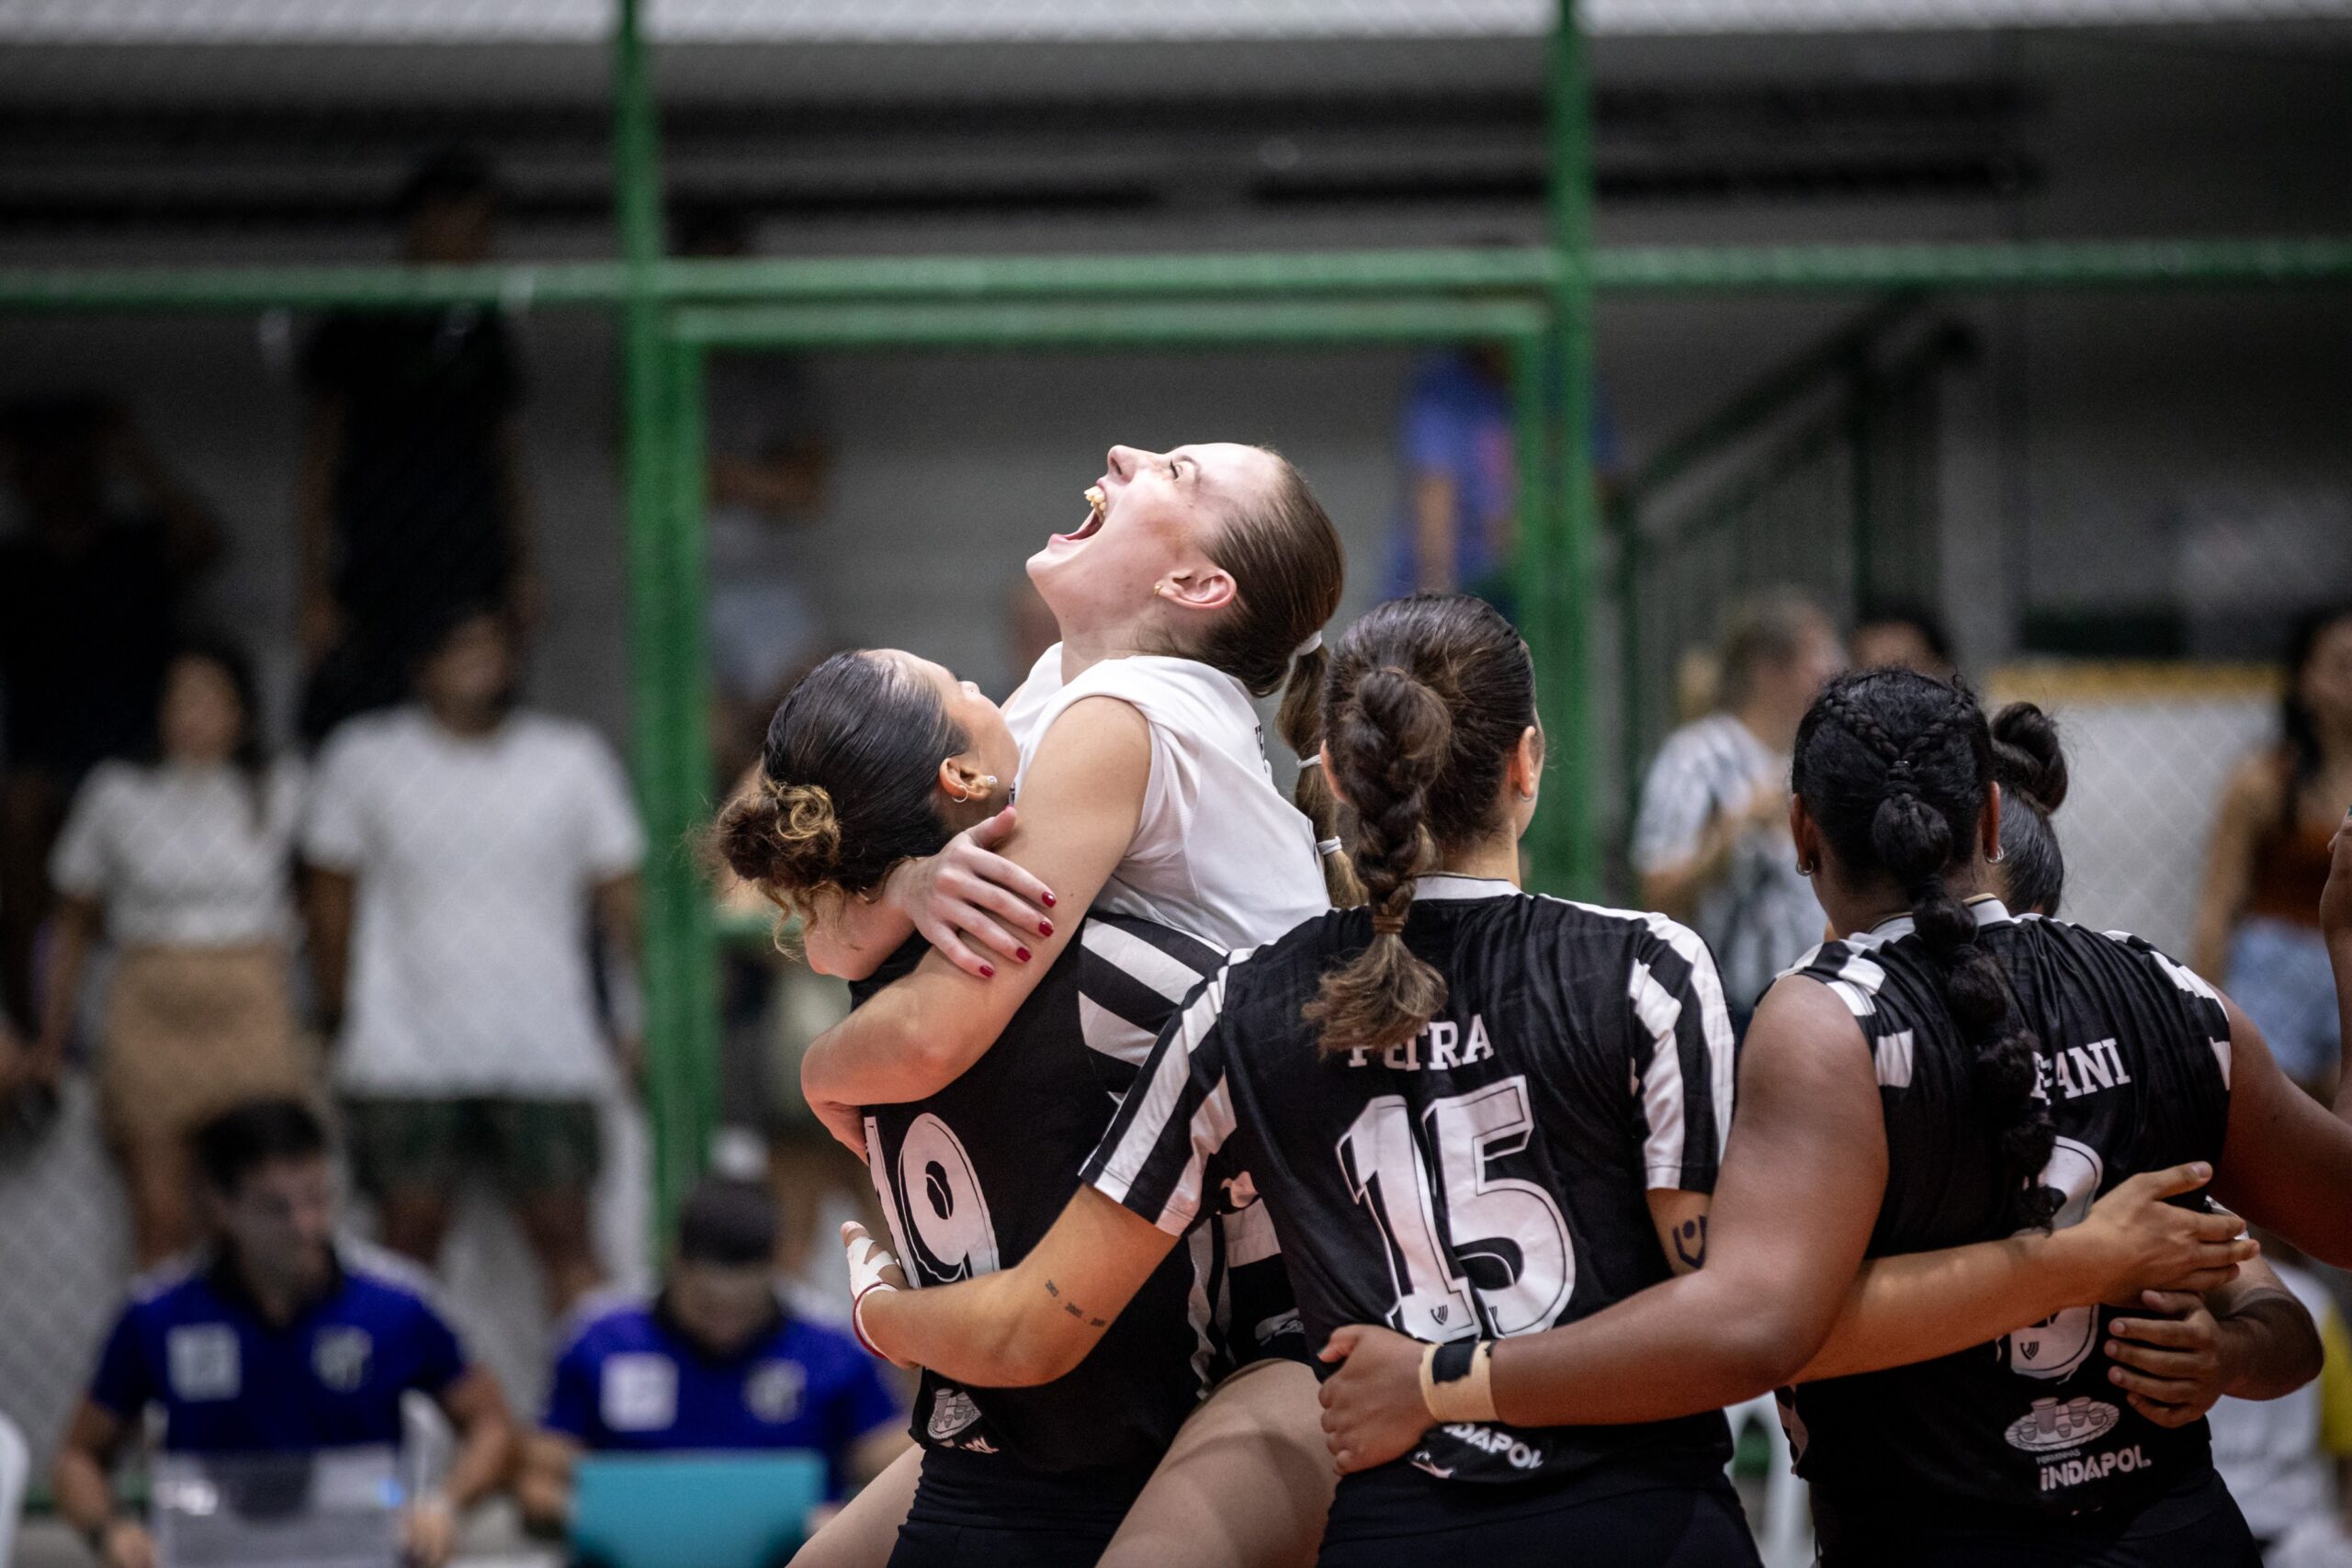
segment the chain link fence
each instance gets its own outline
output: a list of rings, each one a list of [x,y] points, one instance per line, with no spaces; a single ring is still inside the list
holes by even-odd
[[[615,1049],[640,1034],[625,874],[677,870],[678,845],[632,836],[633,706],[662,683],[630,658],[616,320],[538,293],[514,271],[491,301],[366,310],[288,299],[254,311],[0,317],[0,404],[6,407],[5,990],[20,1035],[63,1056],[58,1101],[0,1132],[0,1407],[51,1447],[136,1253],[164,1233],[128,1198],[133,1095],[108,1063],[188,1048],[187,993],[149,953],[267,949],[283,1029],[241,991],[243,1067],[266,1033],[314,1092],[343,1106],[366,1229],[430,1235],[373,1200],[480,1137],[443,1259],[447,1284],[526,1408],[542,1382],[549,1303],[508,1193],[597,1170],[592,1238],[603,1272],[641,1283],[650,1227],[644,1125]],[[1705,655],[1741,597],[1772,584],[1808,591],[1843,628],[1880,604],[1924,604],[1950,625],[1960,664],[1996,697],[2044,700],[2068,728],[2076,787],[2060,818],[2075,917],[2193,949],[2204,843],[2230,770],[2274,734],[2278,649],[2294,611],[2352,593],[2347,291],[2342,286],[2186,292],[1608,292],[1599,306],[1595,453],[1608,519],[1588,640],[1617,897],[1639,896],[1622,852],[1639,777],[1668,732],[1714,702]],[[652,6],[673,254],[712,260],[1415,250],[1517,256],[1548,241],[1548,9],[1525,0],[826,5],[662,0]],[[1498,591],[1526,516],[1508,382],[1487,344],[1386,343],[1218,350],[715,352],[707,389],[707,795],[741,773],[776,691],[828,648],[900,643],[1006,691],[1044,636],[1018,570],[1035,539],[1069,524],[1109,441],[1272,440],[1300,464],[1340,523],[1352,562],[1346,614],[1426,580]],[[2281,0],[1597,1],[1593,161],[1605,244],[1667,246],[2301,234],[2341,229],[2340,193],[2308,148],[2342,141],[2347,34],[2331,6]],[[0,270],[601,262],[615,254],[603,0],[447,0],[428,5],[81,1],[0,9]],[[803,1237],[858,1184],[795,1119],[792,1057],[841,998],[767,956],[752,920],[727,959],[723,1120],[754,1131],[799,1212]],[[181,633],[229,634],[254,666],[247,715],[287,782],[255,817],[182,800],[164,692]],[[459,1095],[594,1111],[453,1127],[439,1109]],[[1526,287],[1398,286],[1398,302],[1539,299]],[[1456,552],[1439,569],[1418,509],[1442,479]],[[517,661],[503,680],[496,637],[444,636],[478,607],[499,610]],[[53,995],[77,919],[89,953],[63,1005]],[[407,707],[421,664],[438,671],[442,717]],[[98,851],[52,865],[77,811]],[[57,733],[67,707],[106,734]]]

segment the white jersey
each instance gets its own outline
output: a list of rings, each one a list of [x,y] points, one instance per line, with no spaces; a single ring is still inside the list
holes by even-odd
[[[1136,836],[1094,904],[1099,910],[1147,919],[1230,950],[1265,943],[1330,908],[1311,825],[1273,786],[1256,711],[1242,683],[1198,660],[1159,656],[1133,656],[1102,660],[1066,683],[1057,643],[1043,656],[1002,710],[1026,771],[1051,724],[1072,704],[1094,695],[1127,702],[1148,720],[1151,750],[1148,779]]]

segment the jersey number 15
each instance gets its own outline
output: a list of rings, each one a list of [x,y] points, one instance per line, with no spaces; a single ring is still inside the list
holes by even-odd
[[[1397,1301],[1387,1320],[1392,1327],[1414,1338],[1439,1342],[1481,1330],[1501,1337],[1550,1326],[1570,1298],[1576,1276],[1570,1232],[1552,1195],[1532,1181],[1492,1175],[1491,1164],[1526,1147],[1533,1126],[1525,1078],[1515,1075],[1476,1091],[1435,1100],[1423,1109],[1429,1159],[1415,1134],[1412,1109],[1402,1096],[1382,1095],[1369,1101],[1337,1145],[1339,1161],[1355,1201],[1367,1207],[1384,1236]]]

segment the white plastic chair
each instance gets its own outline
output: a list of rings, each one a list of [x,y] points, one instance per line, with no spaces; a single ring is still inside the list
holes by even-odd
[[[1735,1439],[1751,1423],[1762,1428],[1769,1446],[1766,1472],[1766,1489],[1761,1519],[1757,1522],[1758,1551],[1766,1568],[1808,1568],[1815,1557],[1806,1487],[1793,1472],[1792,1452],[1781,1424],[1776,1397],[1769,1393],[1725,1411]]]
[[[13,1560],[15,1541],[32,1465],[29,1448],[20,1429],[7,1416],[0,1413],[0,1568],[6,1568]]]

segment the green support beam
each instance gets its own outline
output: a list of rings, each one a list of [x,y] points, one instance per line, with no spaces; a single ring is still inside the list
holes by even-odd
[[[1546,312],[1533,301],[1405,299],[1126,302],[688,307],[673,311],[669,328],[677,341],[742,349],[1044,349],[1070,351],[1144,346],[1298,346],[1510,340],[1543,332]]]
[[[1125,299],[1527,292],[1533,297],[1555,287],[1558,275],[1546,250],[1428,250],[1370,252],[956,258],[873,257],[820,261],[720,259],[657,261],[642,284],[632,282],[632,263],[598,261],[448,267],[383,265],[0,268],[0,314],[414,308],[463,302],[516,310],[620,307],[640,287],[666,302]],[[1937,288],[1958,291],[2352,283],[2352,238],[2260,238],[2199,241],[2144,240],[1905,244],[1622,247],[1591,252],[1590,287],[1601,294],[1755,293]],[[624,189],[625,209],[639,201]]]

